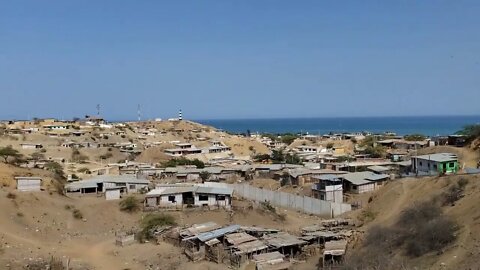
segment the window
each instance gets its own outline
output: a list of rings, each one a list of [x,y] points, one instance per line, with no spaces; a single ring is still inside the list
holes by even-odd
[[[217,197],[217,201],[224,201],[226,198],[226,196],[224,195],[218,195]]]
[[[434,164],[433,167],[435,169],[437,169],[437,164]]]
[[[420,160],[419,164],[421,167],[423,165],[421,161]]]
[[[129,185],[129,189],[136,189],[136,185]]]
[[[199,195],[199,201],[208,201],[208,195]]]
[[[169,195],[168,197],[168,201],[171,202],[175,203],[176,201],[175,196],[173,195]]]
[[[449,167],[453,168],[454,167],[454,163],[449,163]]]

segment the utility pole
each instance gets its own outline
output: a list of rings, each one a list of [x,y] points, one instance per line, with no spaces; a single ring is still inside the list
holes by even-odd
[[[96,106],[97,112],[97,116],[100,116],[100,111],[101,107],[100,104],[97,104]]]

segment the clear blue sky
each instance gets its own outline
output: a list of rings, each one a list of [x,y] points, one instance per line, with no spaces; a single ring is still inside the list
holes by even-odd
[[[103,115],[109,119],[136,119],[137,104],[141,104],[144,118],[174,117],[180,107],[189,119],[358,116],[447,115],[480,114],[480,1],[289,1],[275,0],[229,1],[225,0],[207,1],[104,1],[29,1],[0,1],[0,118],[24,118],[53,116],[63,118],[96,113],[96,104],[101,103]]]

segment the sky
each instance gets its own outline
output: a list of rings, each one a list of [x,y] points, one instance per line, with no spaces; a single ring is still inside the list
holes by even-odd
[[[186,119],[202,119],[363,116],[480,115],[480,1],[326,1],[242,0],[164,1],[158,0],[46,1],[0,0],[0,101],[0,119],[30,119],[34,117],[72,118],[96,113],[99,103],[103,117],[113,120],[137,119],[137,105],[141,107],[142,119],[175,117],[181,108]]]

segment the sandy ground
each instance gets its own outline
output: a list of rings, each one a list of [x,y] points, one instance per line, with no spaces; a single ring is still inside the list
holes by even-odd
[[[480,269],[480,212],[478,192],[480,191],[480,175],[474,176],[452,176],[416,179],[405,179],[390,182],[383,188],[373,193],[360,195],[356,200],[361,200],[365,202],[362,209],[357,210],[348,214],[349,216],[356,217],[362,216],[363,211],[373,212],[374,220],[365,224],[359,229],[365,231],[375,225],[387,225],[392,224],[403,210],[416,203],[422,201],[427,200],[433,196],[440,194],[461,178],[465,178],[469,180],[464,197],[456,202],[454,206],[448,206],[444,207],[444,212],[455,220],[460,227],[456,242],[449,247],[443,254],[428,254],[419,258],[410,261],[421,268],[418,269],[440,269],[440,264],[445,264],[446,269]],[[373,199],[368,203],[369,198]],[[396,254],[398,257],[402,254]]]
[[[29,193],[22,193],[13,191],[9,188],[1,188],[0,193],[0,206],[2,210],[0,214],[0,234],[1,244],[0,269],[16,269],[41,258],[45,259],[54,256],[58,258],[70,258],[72,268],[77,269],[146,269],[150,266],[161,269],[225,269],[225,265],[218,265],[206,262],[193,264],[188,262],[180,249],[169,244],[155,245],[151,243],[137,244],[122,248],[114,245],[115,237],[115,232],[137,227],[144,213],[129,214],[119,211],[118,201],[106,201],[101,197],[88,196],[71,198],[45,192]],[[234,205],[239,207],[231,221],[229,213],[222,211],[204,211],[170,212],[181,226],[212,221],[222,224],[228,224],[255,225],[276,228],[288,231],[297,231],[302,227],[315,223],[319,218],[281,209],[279,211],[287,215],[286,221],[280,222],[273,216],[259,210],[249,210],[249,201],[235,201]],[[83,215],[83,219],[74,219],[71,209],[79,209]],[[7,198],[8,193],[15,193],[15,198]]]

